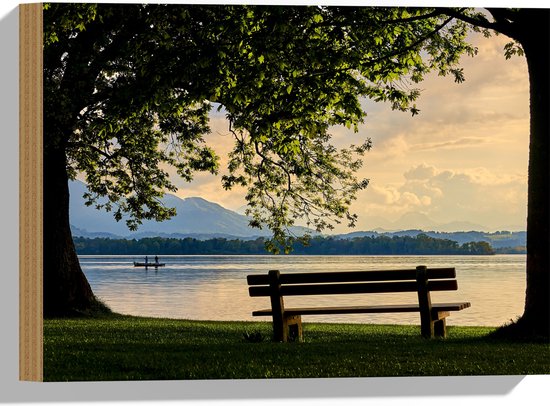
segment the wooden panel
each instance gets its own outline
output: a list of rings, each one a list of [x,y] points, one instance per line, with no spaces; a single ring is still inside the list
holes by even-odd
[[[417,304],[413,304],[409,305],[392,305],[354,306],[336,307],[314,308],[291,308],[286,310],[284,314],[295,315],[293,314],[311,315],[334,314],[332,315],[342,314],[387,313],[418,312],[419,308]]]
[[[281,341],[286,342],[288,339],[288,331],[285,325],[283,316],[284,310],[284,300],[280,293],[280,281],[279,283],[280,272],[276,270],[269,271],[270,293],[270,297],[273,319],[273,333],[274,331],[273,339],[277,342]]]
[[[387,313],[419,312],[419,304],[397,304],[395,305],[382,305],[360,306],[319,307],[289,308],[285,309],[285,315],[312,315],[335,314]],[[459,302],[457,303],[441,303],[432,305],[432,311],[435,313],[445,313],[451,311],[458,311],[471,306],[469,302]],[[252,316],[272,316],[272,309],[263,309],[252,312]]]
[[[356,306],[326,307],[289,308],[285,309],[285,315],[312,315],[335,314],[346,314],[369,313],[380,313],[403,312],[412,312],[419,311],[419,308],[417,304],[412,304],[408,305],[388,305]],[[272,314],[271,309],[264,309],[262,310],[255,311],[251,314],[254,316],[269,316]]]
[[[445,338],[447,337],[446,326],[446,318],[444,317],[440,319],[436,319],[434,322],[434,336],[436,337]]]
[[[269,279],[268,274],[254,274],[250,275],[247,275],[247,281],[248,285],[268,285],[269,283]]]
[[[19,114],[19,196],[20,202],[19,225],[19,380],[43,381],[43,330],[42,307],[42,240],[43,236],[42,225],[42,139],[42,4],[21,4],[19,8]]]
[[[456,278],[456,270],[453,266],[452,268],[434,268],[432,269],[428,268],[427,271],[428,279],[441,279]]]
[[[450,312],[448,311],[434,311],[432,308],[432,318],[435,320],[442,320],[450,316]]]
[[[254,287],[249,287],[249,295],[252,297],[259,297],[270,296],[270,291],[269,286],[258,286]]]
[[[272,314],[272,310],[270,309],[264,309],[260,310],[257,310],[252,312],[252,316],[271,316]]]
[[[457,302],[453,303],[440,303],[432,304],[432,311],[434,312],[447,311],[458,311],[471,307],[471,303],[469,302]]]
[[[432,306],[427,274],[427,267],[423,266],[419,266],[417,269],[417,275],[416,279],[417,285],[418,301],[420,309],[421,331],[421,335],[426,338],[430,338],[434,336],[434,324],[431,311]]]
[[[416,291],[416,282],[372,282],[370,283],[331,284],[305,285],[289,285],[281,287],[281,293],[285,296],[310,295],[348,294],[376,293],[399,292],[412,292]]]
[[[295,273],[281,274],[280,279],[281,284],[329,283],[346,282],[377,281],[416,280],[416,269],[405,269],[401,270],[385,270],[363,271],[328,272],[306,273]],[[456,277],[456,273],[455,268],[435,268],[427,270],[429,279],[443,279]],[[247,281],[248,285],[265,285],[269,284],[268,275],[266,274],[247,275]]]
[[[370,283],[330,284],[306,285],[292,285],[282,286],[280,291],[283,296],[312,295],[350,294],[373,293],[404,292],[416,292],[416,282],[372,282]],[[264,296],[269,296],[269,288],[265,287],[250,287],[249,292],[251,297]]]
[[[458,284],[456,280],[441,280],[439,281],[428,281],[427,286],[428,290],[431,291],[439,291],[458,290]]]
[[[282,286],[280,291],[283,296],[312,295],[347,294],[376,293],[405,292],[417,292],[417,282],[368,282],[366,283],[330,284],[304,285],[290,285]],[[442,281],[432,281],[428,282],[428,289],[431,291],[438,291],[457,290],[458,286],[456,280],[444,280]],[[270,289],[266,286],[254,286],[249,288],[249,293],[251,297],[270,296]]]

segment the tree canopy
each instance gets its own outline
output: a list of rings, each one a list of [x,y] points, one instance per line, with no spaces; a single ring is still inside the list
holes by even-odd
[[[421,92],[414,86],[433,68],[443,75],[452,74],[457,82],[464,78],[458,65],[460,54],[475,54],[475,49],[465,41],[467,24],[431,10],[396,8],[224,6],[46,4],[45,8],[45,103],[57,107],[46,110],[47,142],[65,145],[70,176],[84,173],[90,192],[87,196],[90,204],[97,204],[99,197],[108,197],[108,204],[97,206],[114,212],[115,220],[124,219],[130,228],[136,228],[142,219],[164,219],[174,213],[158,201],[164,191],[175,190],[165,165],[174,166],[181,177],[191,181],[196,170],[217,173],[219,160],[212,148],[204,143],[203,136],[209,132],[208,114],[215,105],[225,109],[235,141],[229,164],[230,174],[221,179],[225,188],[241,185],[248,189],[247,199],[253,227],[270,227],[278,244],[284,244],[296,219],[305,219],[307,225],[320,231],[343,219],[353,226],[357,217],[348,210],[358,190],[365,188],[369,180],[356,178],[354,173],[361,165],[360,156],[371,147],[369,138],[341,151],[331,145],[330,127],[337,124],[356,129],[367,113],[360,107],[360,97],[389,102],[394,109],[418,114],[414,102]]]

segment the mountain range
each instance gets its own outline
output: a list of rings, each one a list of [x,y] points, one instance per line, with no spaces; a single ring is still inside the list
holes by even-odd
[[[165,205],[176,209],[177,214],[169,220],[158,222],[146,219],[136,232],[128,230],[124,221],[116,222],[111,214],[84,204],[83,194],[87,191],[86,185],[79,181],[71,181],[70,186],[70,219],[73,235],[78,237],[129,238],[161,237],[170,238],[184,238],[189,237],[201,240],[215,238],[238,239],[246,240],[271,236],[269,230],[252,228],[248,225],[249,220],[246,216],[199,197],[191,197],[183,199],[171,194],[166,194],[163,199]],[[415,236],[422,233],[434,238],[448,239],[462,243],[474,241],[487,241],[495,248],[525,246],[526,235],[525,231],[488,233],[482,226],[467,222],[456,222],[444,224],[436,223],[424,214],[416,213],[406,213],[394,226],[398,224],[404,225],[404,229],[376,229],[372,231],[360,231],[331,236],[335,238],[346,238],[388,236]],[[292,231],[299,235],[309,230],[302,227],[295,227]]]
[[[162,200],[166,206],[175,208],[177,214],[170,219],[162,222],[157,222],[153,220],[144,220],[137,231],[129,231],[123,219],[119,222],[115,221],[112,214],[86,205],[83,196],[87,189],[83,182],[76,180],[69,183],[70,197],[70,221],[73,235],[85,237],[134,238],[139,238],[155,236],[180,238],[189,237],[203,239],[219,237],[248,239],[271,235],[269,230],[252,228],[248,225],[249,221],[248,217],[225,208],[218,204],[211,202],[199,197],[191,197],[183,199],[171,194],[165,194]],[[298,234],[302,234],[307,230],[305,228],[297,227],[292,230]]]
[[[526,237],[527,233],[524,231],[517,231],[513,232],[507,231],[500,231],[492,233],[480,231],[458,231],[450,232],[428,231],[417,229],[411,229],[391,232],[387,231],[364,231],[348,233],[335,236],[335,238],[344,239],[368,237],[375,238],[382,236],[391,237],[405,237],[403,236],[415,237],[420,234],[424,234],[430,237],[440,239],[445,239],[455,241],[460,244],[471,242],[479,242],[483,241],[488,243],[494,248],[505,248],[526,247]]]
[[[425,214],[417,212],[409,212],[402,215],[394,221],[387,220],[378,216],[363,216],[364,223],[376,225],[371,230],[386,232],[391,231],[412,230],[416,229],[429,230],[439,232],[453,232],[465,230],[475,230],[489,233],[497,231],[493,228],[481,224],[468,221],[437,222]],[[516,224],[508,224],[498,228],[499,230],[522,231],[526,227]]]

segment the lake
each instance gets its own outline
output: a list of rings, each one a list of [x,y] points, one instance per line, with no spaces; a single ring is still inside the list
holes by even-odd
[[[199,255],[195,256],[161,256],[160,261],[166,263],[166,267],[156,270],[133,267],[133,261],[143,261],[144,257],[136,256],[80,256],[81,266],[95,294],[115,312],[132,315],[202,320],[270,320],[270,317],[251,317],[251,311],[270,307],[268,298],[249,298],[246,276],[253,273],[265,273],[272,268],[285,272],[329,271],[338,270],[344,271],[413,268],[420,264],[430,267],[456,267],[459,291],[447,292],[432,292],[432,302],[445,301],[470,301],[472,307],[452,314],[447,320],[449,325],[468,325],[499,326],[522,314],[525,295],[525,255],[462,256],[222,256]],[[398,304],[417,302],[416,293],[412,293],[306,297],[302,298],[293,297],[285,298],[285,306],[318,305]],[[313,316],[302,317],[305,322],[325,322],[419,324],[419,316],[415,313],[380,314]]]

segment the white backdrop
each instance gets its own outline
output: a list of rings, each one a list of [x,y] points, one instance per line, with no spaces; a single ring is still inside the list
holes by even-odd
[[[0,65],[1,124],[0,173],[3,192],[0,214],[0,224],[2,228],[1,250],[4,267],[0,284],[0,302],[2,330],[0,337],[0,404],[19,404],[42,402],[67,405],[101,401],[105,405],[142,400],[142,405],[174,404],[204,405],[227,404],[243,405],[260,404],[268,405],[278,403],[309,405],[326,405],[344,402],[349,405],[368,404],[392,405],[420,401],[427,405],[438,404],[443,400],[449,405],[461,405],[466,401],[472,404],[487,404],[514,405],[543,398],[550,383],[550,376],[454,377],[420,378],[407,378],[323,379],[260,381],[202,381],[74,383],[31,383],[18,381],[18,256],[18,116],[18,22],[17,1],[5,0],[0,3],[0,39],[2,59]],[[519,5],[517,1],[483,1],[483,6],[493,5],[500,7]],[[443,4],[435,1],[411,2],[394,2],[384,4],[400,5],[411,4],[418,5]],[[373,1],[352,2],[348,4],[381,4]],[[462,2],[458,5],[480,5],[476,2]],[[288,4],[293,2],[270,1],[274,4]],[[323,1],[301,3],[318,4],[331,2]],[[536,6],[535,1],[529,1],[527,5]]]

